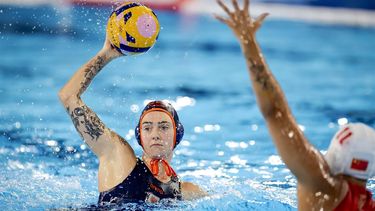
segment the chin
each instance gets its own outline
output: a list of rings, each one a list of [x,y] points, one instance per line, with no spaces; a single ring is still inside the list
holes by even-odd
[[[152,158],[156,159],[160,159],[167,158],[167,155],[169,155],[165,152],[161,152],[161,151],[157,149],[152,149],[154,150],[150,150],[150,153],[148,153]]]
[[[151,158],[154,159],[165,159],[167,156],[163,154],[151,154]]]

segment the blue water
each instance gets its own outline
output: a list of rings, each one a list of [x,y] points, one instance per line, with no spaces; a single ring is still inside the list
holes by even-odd
[[[136,143],[132,131],[145,101],[152,99],[169,99],[179,107],[179,113],[186,130],[184,141],[176,148],[173,163],[174,168],[183,180],[197,183],[210,193],[209,197],[189,202],[166,202],[149,207],[143,205],[145,209],[234,210],[296,210],[296,181],[280,160],[255,102],[244,60],[237,43],[229,29],[207,16],[186,16],[165,12],[158,12],[162,28],[159,41],[151,51],[141,56],[120,58],[109,64],[97,77],[83,98],[108,126],[126,138],[139,156],[142,150]],[[97,184],[97,174],[98,162],[94,154],[85,146],[57,98],[57,92],[79,67],[95,54],[101,48],[104,37],[104,26],[111,8],[94,8],[8,7],[2,6],[0,12],[0,210],[46,209],[57,208],[81,208],[96,204],[98,195]],[[258,34],[258,38],[270,66],[285,92],[291,108],[310,141],[320,150],[325,150],[340,123],[361,121],[375,127],[375,73],[375,29],[313,24],[289,21],[270,20],[266,22]],[[375,192],[375,181],[371,178],[368,188]],[[138,205],[131,204],[126,208],[133,208]]]

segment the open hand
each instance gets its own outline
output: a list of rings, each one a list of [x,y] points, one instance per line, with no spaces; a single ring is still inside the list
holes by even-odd
[[[225,4],[221,0],[217,0],[217,2],[222,9],[226,12],[229,17],[225,18],[218,15],[214,15],[216,19],[224,23],[230,27],[242,44],[247,44],[249,41],[254,39],[255,33],[259,28],[262,24],[264,20],[268,15],[268,13],[264,13],[260,15],[257,19],[253,20],[249,13],[249,8],[250,0],[244,0],[244,8],[240,10],[237,0],[231,0],[234,8],[232,13]]]

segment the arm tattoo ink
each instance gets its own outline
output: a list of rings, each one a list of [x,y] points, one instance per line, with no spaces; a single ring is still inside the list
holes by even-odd
[[[104,125],[95,113],[89,108],[86,105],[75,108],[73,111],[68,110],[69,113],[72,119],[74,125],[77,130],[81,135],[83,138],[83,133],[87,134],[95,141],[102,135],[104,134],[105,127]],[[80,129],[83,125],[84,130]]]
[[[273,89],[273,87],[269,81],[270,77],[267,75],[265,67],[263,64],[258,64],[255,62],[251,62],[250,71],[254,73],[255,75],[255,81],[261,85],[261,86],[264,90],[268,90]]]
[[[87,88],[93,79],[101,70],[105,65],[105,61],[103,57],[99,56],[98,56],[94,62],[94,64],[89,64],[84,71],[85,75],[84,76],[84,80],[80,83],[81,85],[81,87],[79,91],[79,94],[82,94]]]

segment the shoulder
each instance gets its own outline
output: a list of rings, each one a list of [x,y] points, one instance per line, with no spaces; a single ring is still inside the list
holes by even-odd
[[[115,133],[110,131],[111,138],[106,141],[108,145],[106,149],[102,151],[101,156],[99,156],[98,182],[100,192],[106,191],[114,187],[119,184],[128,177],[135,168],[139,162],[138,158],[135,156],[134,152],[127,142],[120,136]]]
[[[193,183],[189,182],[181,182],[181,186],[182,190],[189,191],[196,191],[200,190],[200,187],[197,185]]]
[[[181,188],[182,196],[184,200],[191,200],[200,198],[209,195],[197,185],[193,183],[189,182],[181,182]]]
[[[125,165],[129,165],[133,168],[138,161],[138,159],[135,154],[133,149],[125,139],[113,131],[112,130],[108,130],[108,138],[105,144],[108,146],[103,147],[101,156],[99,156],[100,163],[101,162],[111,162],[109,163],[114,164],[117,166]]]
[[[347,181],[343,179],[340,178],[336,180],[340,181],[338,183],[338,185],[336,185],[335,192],[336,200],[333,207],[336,207],[343,203],[347,197],[351,190],[350,189],[350,183]]]
[[[312,188],[303,184],[299,182],[298,185],[298,197],[301,208],[305,209],[309,208],[314,207],[319,210],[320,208],[324,207],[324,210],[342,210],[340,209],[342,206],[346,206],[345,202],[345,198],[346,198],[349,191],[350,191],[349,187],[348,182],[338,176],[331,178],[329,187],[324,185],[316,188]]]

